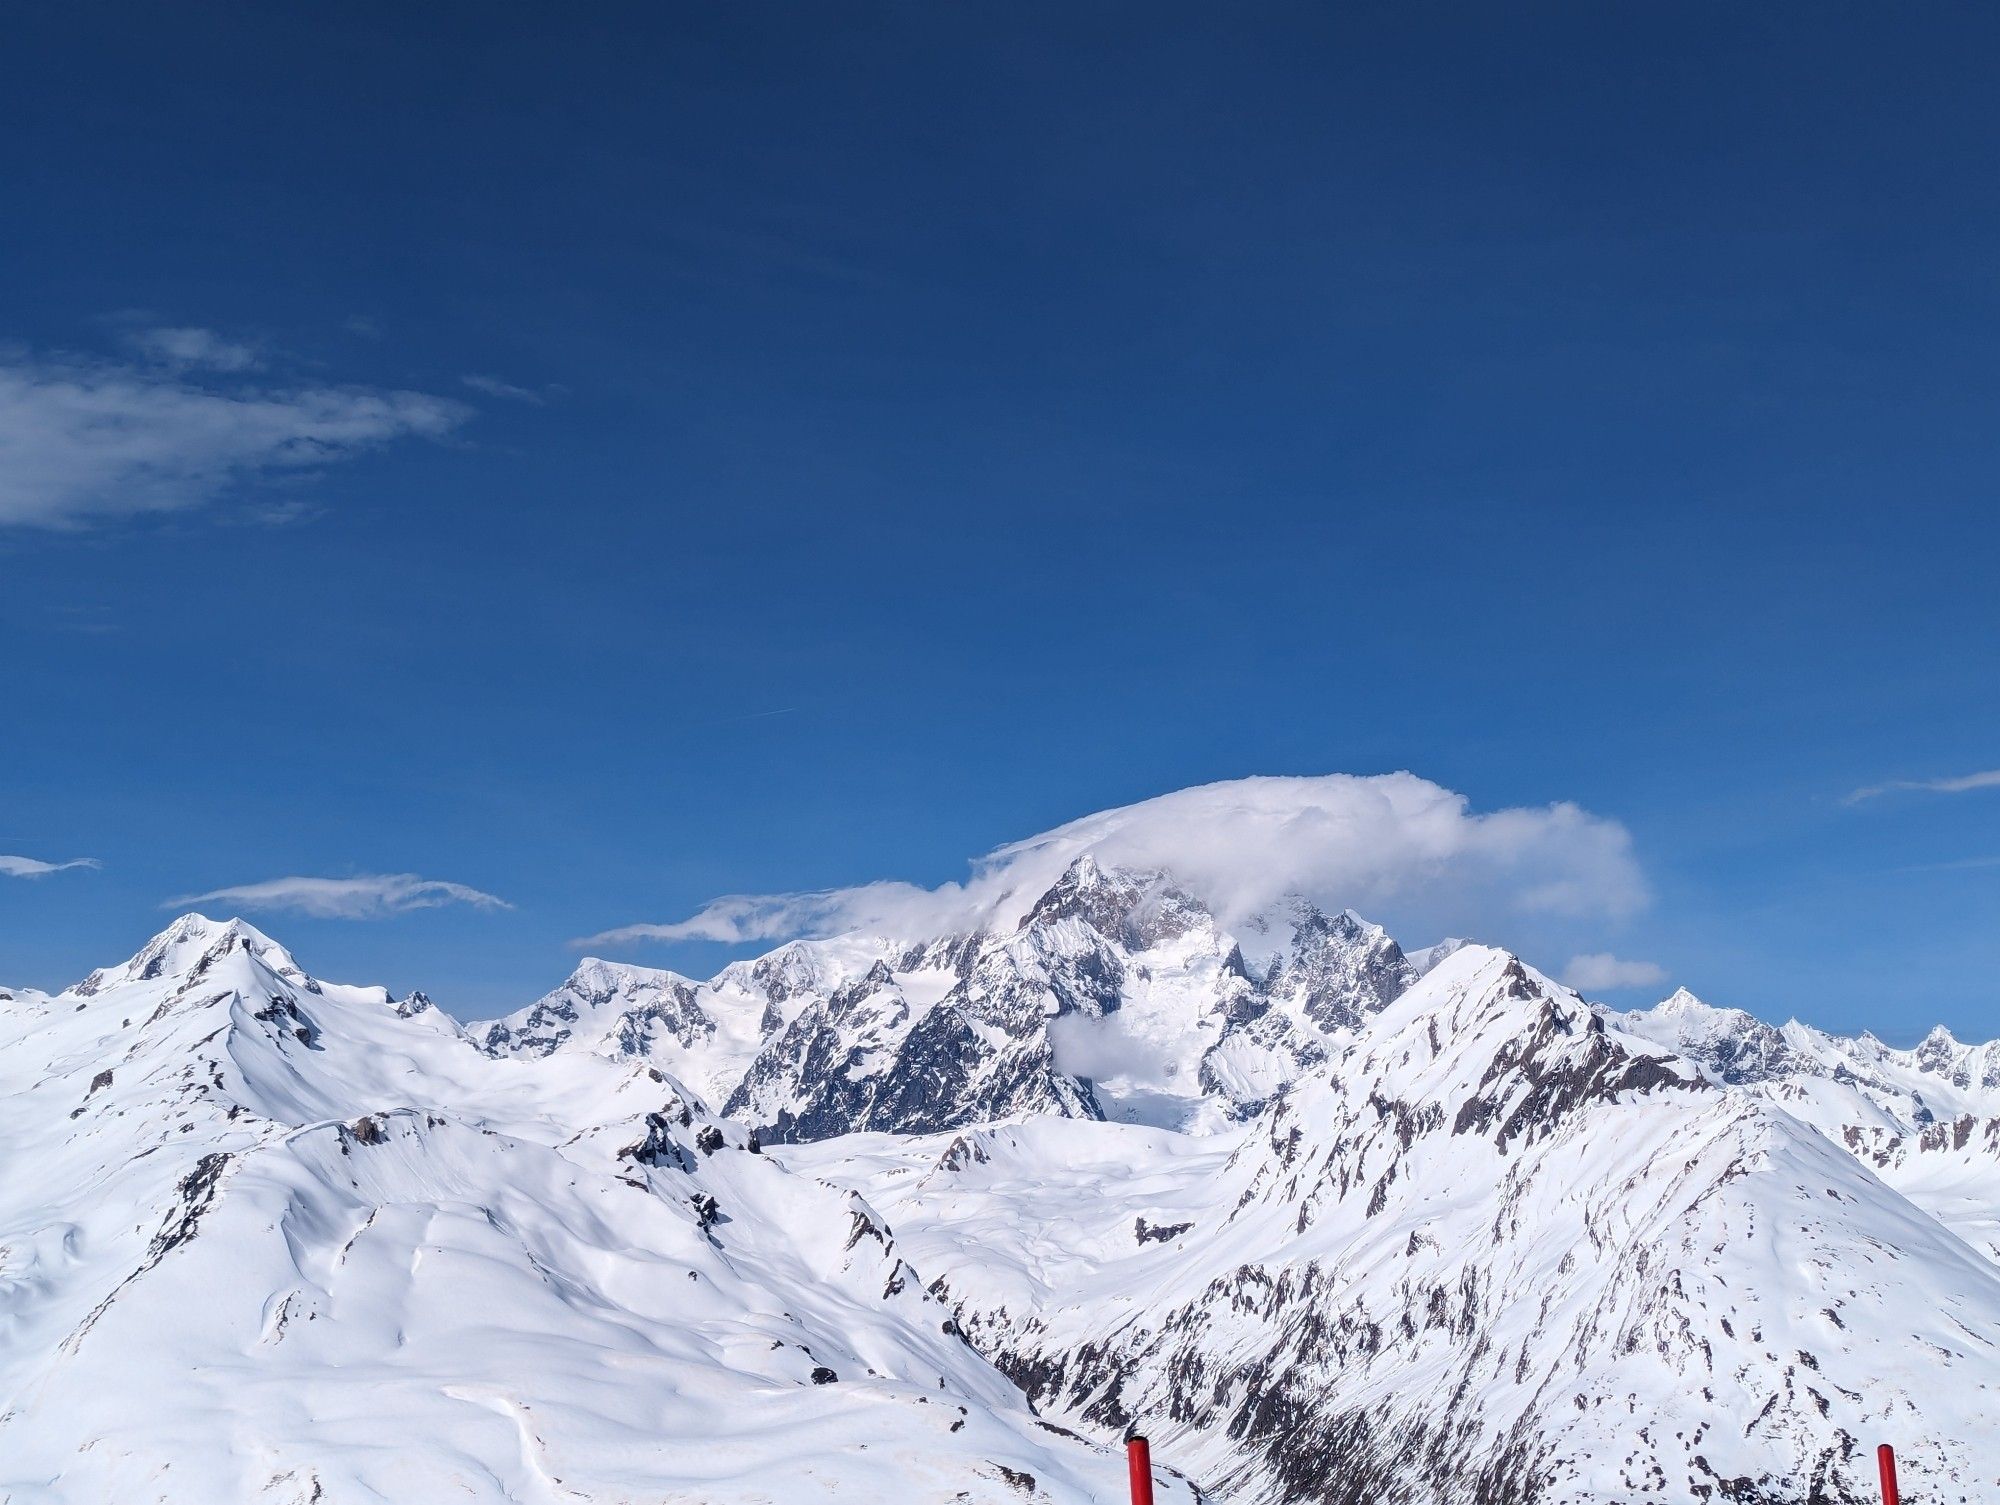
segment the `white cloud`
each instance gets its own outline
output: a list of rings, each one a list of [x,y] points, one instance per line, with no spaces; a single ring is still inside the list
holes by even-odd
[[[1254,778],[1197,787],[1094,815],[994,851],[975,862],[969,881],[928,888],[890,880],[828,891],[726,896],[679,922],[623,926],[577,942],[587,946],[696,939],[736,943],[856,931],[916,937],[1013,921],[1085,851],[1109,865],[1168,870],[1230,925],[1292,892],[1328,906],[1392,915],[1426,932],[1477,930],[1509,914],[1614,919],[1642,908],[1649,896],[1624,826],[1567,803],[1475,813],[1465,797],[1407,772],[1388,775]]]
[[[34,356],[0,351],[0,526],[71,527],[96,518],[178,510],[202,506],[237,485],[271,474],[309,472],[401,437],[439,438],[472,414],[466,404],[417,392],[338,386],[271,388],[198,381],[183,370]]]
[[[512,908],[506,901],[465,885],[408,874],[380,874],[341,878],[292,876],[183,896],[169,901],[163,908],[175,908],[212,902],[234,905],[253,910],[283,910],[318,918],[373,919],[408,911],[462,903],[484,908]]]
[[[1898,873],[1913,874],[1979,870],[2000,867],[2000,855],[1987,855],[1939,862],[1904,866],[1891,870]]]
[[[1960,776],[1918,780],[1897,780],[1855,789],[1844,798],[1843,803],[1854,804],[1892,792],[1909,791],[1944,793],[1960,793],[2000,787],[2000,768]]]
[[[1572,956],[1560,979],[1570,987],[1585,992],[1601,990],[1654,986],[1666,982],[1668,974],[1665,969],[1653,962],[1621,959],[1609,953],[1593,953]]]
[[[461,377],[461,381],[466,387],[490,396],[517,401],[539,406],[545,404],[547,398],[541,393],[489,375],[469,374]]]
[[[127,343],[144,355],[174,366],[226,372],[243,372],[257,369],[263,365],[263,358],[257,347],[247,342],[228,339],[211,330],[197,327],[148,327],[129,331],[125,336]]]
[[[48,862],[17,855],[0,855],[0,876],[27,878],[34,878],[71,869],[96,869],[102,865],[95,859],[81,858],[58,862]]]

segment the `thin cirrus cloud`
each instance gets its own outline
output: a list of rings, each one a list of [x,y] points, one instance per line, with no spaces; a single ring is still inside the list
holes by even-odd
[[[1984,870],[2000,867],[2000,855],[1984,855],[1930,863],[1907,865],[1891,870],[1898,873],[1909,874]]]
[[[111,518],[192,510],[254,481],[309,474],[400,439],[440,439],[472,416],[466,403],[419,392],[322,383],[272,384],[246,380],[258,353],[202,329],[137,330],[126,337],[152,359],[124,362],[0,349],[0,527],[63,529]]]
[[[485,395],[537,406],[545,405],[547,398],[543,392],[518,385],[490,375],[474,373],[462,376],[461,380],[464,386]]]
[[[905,939],[987,929],[1013,922],[1079,857],[1088,853],[1103,865],[1169,873],[1231,926],[1252,920],[1288,894],[1460,932],[1523,914],[1572,920],[1618,919],[1646,905],[1650,894],[1625,827],[1570,803],[1475,812],[1466,797],[1408,772],[1383,775],[1253,778],[1195,787],[1084,818],[977,858],[969,880],[928,887],[889,880],[823,891],[724,896],[677,922],[626,925],[578,940],[577,947],[694,940],[740,943],[858,931]]]
[[[489,909],[512,908],[505,900],[463,884],[424,878],[415,874],[376,874],[341,878],[291,876],[182,896],[168,901],[162,908],[175,908],[206,903],[222,903],[258,911],[283,911],[315,918],[372,920],[410,911],[460,904]]]
[[[263,354],[257,346],[246,341],[229,339],[210,329],[185,326],[158,326],[133,329],[125,335],[126,343],[142,355],[172,366],[227,372],[243,372],[259,369],[264,363]]]
[[[1844,797],[1843,803],[1851,805],[1894,792],[1909,791],[1954,794],[2000,787],[2000,768],[1963,775],[1922,780],[1895,780],[1855,789]]]
[[[37,878],[64,871],[78,869],[97,869],[102,865],[94,858],[79,858],[56,862],[49,862],[18,855],[0,854],[0,876],[20,878]]]
[[[1567,985],[1581,991],[1607,990],[1655,986],[1666,982],[1668,974],[1665,969],[1653,962],[1623,959],[1609,953],[1590,953],[1573,956],[1563,971],[1561,980]]]

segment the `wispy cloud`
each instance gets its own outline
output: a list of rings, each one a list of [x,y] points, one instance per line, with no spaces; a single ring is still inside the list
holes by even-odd
[[[1649,895],[1624,826],[1567,803],[1475,813],[1465,797],[1406,772],[1386,775],[1248,779],[1193,788],[1085,818],[978,858],[968,881],[929,888],[892,880],[824,891],[725,896],[680,921],[626,925],[577,941],[579,947],[696,939],[735,943],[859,931],[901,937],[929,936],[1011,922],[1085,852],[1110,866],[1166,870],[1231,923],[1253,916],[1289,892],[1332,906],[1390,910],[1460,932],[1498,924],[1506,914],[1617,917],[1642,907]]]
[[[419,392],[327,385],[276,387],[247,384],[211,359],[205,374],[183,366],[122,363],[0,350],[0,527],[68,528],[96,519],[196,508],[258,478],[308,473],[398,439],[441,437],[472,415],[468,404]]]
[[[2000,768],[1958,776],[1919,780],[1896,780],[1857,788],[1844,797],[1843,803],[1851,805],[1894,792],[1912,791],[1955,794],[1991,788],[2000,788]]]
[[[703,727],[714,727],[766,720],[798,713],[799,708],[789,706],[716,718],[694,724]]]
[[[415,874],[379,874],[340,878],[292,876],[183,896],[168,901],[162,908],[175,908],[204,903],[222,903],[260,911],[287,911],[318,918],[373,919],[409,911],[462,903],[482,908],[512,908],[505,900],[462,884],[423,878]]]
[[[2000,855],[1985,855],[1931,863],[1908,865],[1893,869],[1894,872],[1904,874],[1983,870],[2000,867]]]
[[[237,373],[259,369],[265,361],[258,347],[246,341],[229,339],[207,328],[154,326],[128,330],[125,336],[126,342],[143,356],[177,367]]]
[[[539,406],[546,404],[547,396],[542,392],[514,384],[493,376],[481,374],[469,374],[461,377],[461,381],[466,387],[490,396]]]
[[[1572,957],[1563,971],[1561,980],[1570,987],[1583,991],[1590,991],[1655,986],[1666,982],[1668,974],[1665,969],[1654,962],[1622,959],[1610,953],[1591,953]]]
[[[0,855],[0,876],[23,878],[36,878],[67,870],[100,868],[101,864],[96,859],[80,858],[57,862],[48,862],[17,855]]]

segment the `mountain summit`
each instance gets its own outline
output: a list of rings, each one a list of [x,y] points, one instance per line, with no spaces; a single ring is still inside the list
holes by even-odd
[[[816,1139],[864,1129],[922,1133],[1031,1112],[1201,1128],[1243,1119],[1325,1055],[1328,1034],[1357,1025],[1392,1001],[1418,974],[1381,927],[1289,897],[1234,930],[1165,873],[1108,867],[1088,852],[1074,859],[1012,924],[913,942],[859,937],[798,941],[702,983],[668,972],[587,959],[563,986],[521,1011],[472,1030],[495,1053],[532,1056],[576,1050],[654,1064],[695,1086],[717,1110],[752,1121],[769,1140]]]

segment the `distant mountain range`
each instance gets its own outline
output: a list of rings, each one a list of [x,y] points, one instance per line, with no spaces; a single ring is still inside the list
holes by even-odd
[[[1404,991],[1418,971],[1380,927],[1295,900],[1254,922],[1260,965],[1246,963],[1243,944],[1166,874],[1105,871],[1090,856],[1079,857],[1008,931],[947,935],[907,944],[858,937],[795,942],[701,983],[670,972],[587,959],[564,985],[525,1009],[472,1031],[489,1050],[526,1058],[574,1051],[651,1063],[683,1080],[722,1112],[756,1125],[767,1140],[811,1140],[859,1130],[922,1133],[1022,1114],[1100,1117],[1181,1128],[1215,1127],[1253,1115],[1281,1088],[1326,1059],[1328,1032],[1358,1024]]]
[[[704,980],[598,960],[507,1018],[462,1026],[423,999],[319,981],[253,926],[184,916],[128,960],[55,995],[0,989],[0,1498],[12,1501],[765,1501],[1107,1502],[1124,1499],[1119,1435],[1147,1429],[1172,1502],[1834,1502],[1873,1500],[1873,1445],[1898,1444],[1913,1499],[1987,1499],[2000,1481],[2000,1045],[1961,1045],[1941,1030],[1907,1052],[1705,1005],[1684,992],[1637,1013],[1598,1007],[1496,948],[1454,942],[1408,954],[1377,925],[1291,898],[1231,923],[1169,871],[1124,869],[1086,852],[1003,920],[938,936],[798,940]]]

